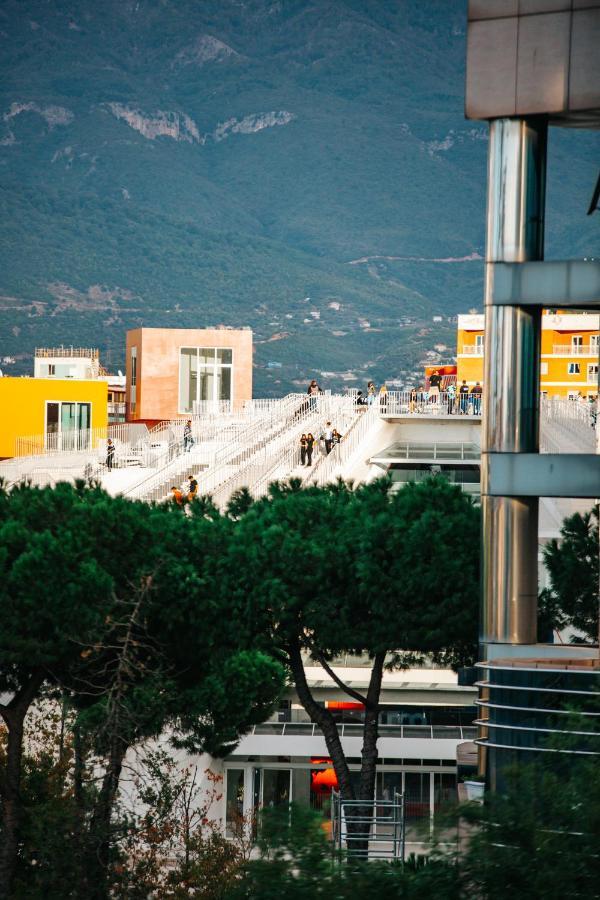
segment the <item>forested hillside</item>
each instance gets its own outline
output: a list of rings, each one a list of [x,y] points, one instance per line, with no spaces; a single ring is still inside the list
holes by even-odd
[[[465,4],[459,0],[105,0],[4,0],[0,8],[0,171],[2,234],[0,241],[0,356],[18,357],[5,374],[29,371],[35,345],[66,343],[98,345],[110,368],[123,367],[125,329],[138,326],[250,325],[255,331],[258,393],[279,392],[316,370],[393,378],[438,342],[452,342],[453,325],[432,323],[432,315],[450,316],[481,304],[487,125],[463,120]],[[584,216],[597,173],[598,135],[554,132],[551,139],[549,255],[582,256],[594,251],[593,222]]]

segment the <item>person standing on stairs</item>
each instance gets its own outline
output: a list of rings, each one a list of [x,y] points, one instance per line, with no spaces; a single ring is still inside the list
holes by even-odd
[[[310,467],[312,464],[312,457],[315,440],[312,433],[308,433],[306,437],[306,449],[307,461],[306,465]]]
[[[192,424],[191,420],[187,420],[183,433],[183,448],[184,452],[190,452],[194,443],[194,439],[192,433]]]
[[[303,433],[300,439],[300,465],[304,466],[306,462],[307,450],[307,434]]]
[[[331,423],[330,421],[327,421],[325,427],[321,436],[324,443],[326,456],[330,454],[333,444],[333,433]]]

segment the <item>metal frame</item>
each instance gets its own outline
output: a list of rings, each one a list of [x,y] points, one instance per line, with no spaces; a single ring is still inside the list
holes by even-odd
[[[332,790],[331,818],[332,824],[332,852],[338,861],[342,861],[345,842],[347,856],[351,858],[400,860],[404,864],[405,850],[405,796],[395,791],[393,799],[385,800],[375,798],[371,801],[355,800],[344,800],[339,792]],[[367,835],[348,835],[347,823],[354,825],[370,825]],[[391,833],[378,833],[377,825],[391,828]],[[368,842],[366,850],[353,848],[352,844]],[[364,814],[365,807],[372,807],[373,815]],[[385,814],[379,814],[379,809],[383,809]]]

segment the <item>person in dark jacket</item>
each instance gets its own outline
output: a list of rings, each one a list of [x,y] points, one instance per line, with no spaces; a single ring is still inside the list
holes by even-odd
[[[312,433],[308,433],[306,437],[306,449],[307,461],[306,465],[311,467],[312,463],[312,457],[315,440]]]
[[[303,467],[306,463],[307,449],[307,434],[303,433],[300,439],[300,463]]]
[[[469,388],[467,384],[466,380],[463,380],[461,385],[459,389],[459,402],[460,414],[466,414],[468,410],[468,402]]]
[[[335,428],[334,427],[332,434],[333,447],[334,446],[340,443],[342,438],[342,436],[340,432]]]
[[[322,393],[322,390],[315,379],[312,379],[308,387],[307,392],[309,396],[310,409],[316,409],[317,405],[317,399],[319,394]]]
[[[107,439],[106,460],[106,464],[108,471],[112,470],[114,457],[115,453],[115,446],[111,439]]]
[[[188,482],[189,484],[187,499],[189,501],[191,501],[197,497],[198,489],[198,483],[193,474],[190,474]]]
[[[471,395],[473,406],[473,411],[474,415],[480,415],[481,413],[482,387],[478,381],[471,390]]]

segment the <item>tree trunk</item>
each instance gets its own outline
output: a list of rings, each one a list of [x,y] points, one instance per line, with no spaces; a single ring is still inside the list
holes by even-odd
[[[374,657],[367,697],[363,735],[362,759],[359,792],[359,799],[365,802],[365,806],[360,808],[359,814],[361,818],[366,820],[358,829],[365,837],[364,842],[355,842],[357,855],[368,857],[368,838],[370,830],[370,824],[369,820],[372,815],[375,792],[379,714],[379,702],[385,658],[385,653],[379,653]]]
[[[111,821],[114,804],[117,795],[123,762],[128,747],[118,738],[112,741],[106,770],[99,795],[95,805],[90,824],[90,844],[91,854],[90,865],[92,876],[89,880],[90,891],[89,896],[98,900],[102,900],[107,897],[109,892],[108,875],[110,860],[111,836]]]
[[[330,712],[319,705],[314,699],[307,682],[301,655],[299,641],[289,645],[288,652],[291,669],[299,699],[312,722],[318,725],[322,730],[326,744],[338,781],[341,797],[346,800],[355,800],[355,794],[351,780],[349,768],[344,753],[336,724]]]
[[[43,674],[36,672],[7,705],[0,707],[0,713],[7,727],[6,765],[0,775],[0,794],[2,798],[2,842],[0,848],[0,900],[7,900],[10,896],[17,856],[19,833],[23,812],[21,793],[21,772],[23,745],[24,722],[31,704],[43,681]]]

